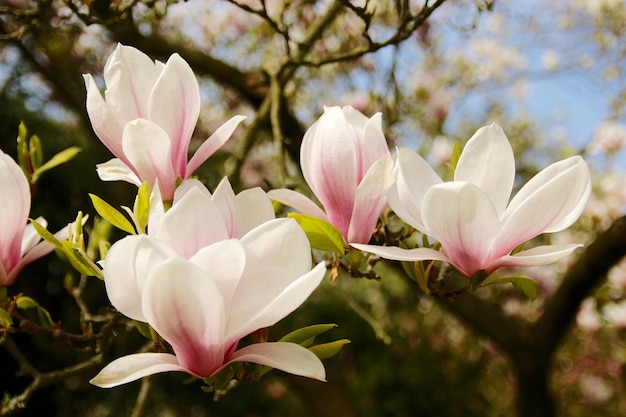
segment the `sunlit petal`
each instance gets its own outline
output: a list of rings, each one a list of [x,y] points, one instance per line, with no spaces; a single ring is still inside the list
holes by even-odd
[[[224,350],[223,343],[225,323],[225,313],[221,292],[204,270],[181,258],[172,258],[156,266],[150,273],[144,284],[142,295],[142,308],[145,316],[151,325],[172,347],[181,366],[199,376],[208,377],[224,363]]]
[[[511,255],[504,256],[496,260],[485,269],[489,272],[503,266],[519,266],[523,267],[547,265],[558,261],[574,252],[578,248],[584,246],[580,244],[559,244],[557,245],[548,245],[536,247]]]
[[[207,139],[201,145],[194,154],[187,165],[186,174],[186,178],[194,172],[229,139],[234,131],[242,121],[246,119],[246,116],[236,115],[222,125]]]
[[[425,225],[431,235],[441,243],[452,264],[465,274],[470,276],[476,271],[481,269],[489,262],[494,238],[499,234],[501,225],[496,211],[491,201],[486,193],[473,184],[464,182],[450,182],[433,186],[424,197],[422,213]]]
[[[515,176],[515,164],[513,151],[505,134],[499,125],[492,123],[491,125],[480,128],[467,143],[459,159],[454,176],[455,181],[464,181],[472,183],[487,193],[500,217],[505,209],[509,200]]]
[[[273,343],[259,343],[247,346],[235,352],[231,357],[229,363],[236,362],[249,362],[269,366],[292,374],[325,381],[325,371],[322,363],[312,352],[294,343],[275,342]]]
[[[179,365],[176,356],[165,353],[140,353],[122,357],[115,360],[102,369],[94,378],[89,381],[92,384],[101,388],[110,388],[131,382],[152,374],[175,371],[189,372],[186,369]]]
[[[114,158],[104,163],[97,164],[96,167],[99,178],[104,181],[124,181],[135,185],[139,187],[142,182],[134,171],[128,165],[118,158]]]
[[[328,218],[318,205],[317,205],[307,197],[300,193],[289,189],[277,189],[268,191],[267,195],[273,200],[280,202],[280,203],[293,208],[301,213],[321,219],[328,222]]]

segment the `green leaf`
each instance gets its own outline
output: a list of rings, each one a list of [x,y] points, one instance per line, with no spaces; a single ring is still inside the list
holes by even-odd
[[[89,194],[93,205],[97,212],[101,217],[109,222],[114,226],[130,234],[135,234],[135,230],[129,220],[119,211],[107,203],[99,197],[93,194]]]
[[[13,323],[12,319],[8,312],[0,307],[0,328],[3,328],[8,329]]]
[[[37,135],[33,135],[30,140],[29,145],[29,152],[30,156],[31,166],[35,171],[41,166],[43,162],[42,157],[43,159],[43,153],[42,148],[41,141]]]
[[[539,295],[539,290],[538,283],[534,280],[528,277],[520,276],[515,277],[510,277],[494,279],[489,279],[483,282],[481,286],[512,283],[515,289],[522,292],[525,295],[531,300],[536,300]]]
[[[453,177],[456,169],[456,167],[460,158],[462,151],[460,144],[457,140],[454,144],[453,147],[452,152],[449,163],[448,164],[450,172],[450,176]]]
[[[30,297],[22,296],[18,298],[17,297],[16,303],[18,308],[23,309],[27,309],[36,308],[38,305],[38,303]]]
[[[82,151],[80,147],[73,146],[62,151],[58,153],[45,163],[36,169],[33,173],[31,180],[32,183],[35,183],[42,174],[47,171],[51,169],[69,161]]]
[[[152,340],[151,332],[150,331],[150,327],[147,323],[135,320],[131,320],[141,335],[145,337],[146,339],[151,340]]]
[[[54,245],[58,248],[62,248],[61,242],[51,233],[44,227],[33,219],[28,219],[33,226],[41,238]]]
[[[147,226],[149,217],[150,201],[150,190],[149,186],[147,182],[143,182],[138,191],[135,208],[134,206],[135,215],[139,223],[139,227],[143,229]]]
[[[46,309],[38,305],[37,308],[37,312],[39,324],[45,327],[49,328],[53,328],[54,326],[54,322],[53,322],[49,313]]]
[[[344,248],[343,239],[339,230],[329,223],[325,221],[312,216],[305,215],[300,213],[289,213],[287,217],[295,219],[304,231],[310,243],[312,248],[335,253],[342,254],[344,253]]]
[[[321,360],[329,358],[337,354],[345,344],[349,344],[351,342],[347,339],[342,339],[336,341],[318,345],[313,346],[308,349],[316,355]]]
[[[319,324],[305,327],[291,332],[280,339],[279,342],[290,342],[292,343],[301,344],[310,340],[321,334],[322,334],[336,327],[336,324]]]
[[[84,275],[96,277],[100,279],[103,279],[102,271],[80,250],[72,245],[69,241],[63,241],[61,244],[61,248],[74,268],[80,273]]]

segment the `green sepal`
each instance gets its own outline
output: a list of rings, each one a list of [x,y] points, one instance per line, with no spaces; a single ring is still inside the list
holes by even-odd
[[[82,250],[75,246],[73,246],[71,242],[67,241],[61,242],[61,247],[68,260],[77,271],[83,275],[96,277],[102,280],[104,279],[102,272],[87,256]]]
[[[134,209],[135,215],[139,223],[139,227],[144,230],[148,223],[149,218],[150,202],[150,188],[147,182],[143,182],[141,186],[139,187]]]
[[[448,163],[450,177],[453,178],[459,160],[462,152],[461,144],[457,141],[455,141],[453,147],[450,159]]]
[[[33,177],[31,177],[31,182],[35,182],[34,174],[37,170],[42,165],[43,161],[43,153],[42,148],[41,141],[37,135],[33,135],[30,139],[29,144],[29,149],[30,163],[33,170],[34,170]]]
[[[336,355],[341,349],[345,344],[349,344],[351,340],[345,339],[341,339],[339,340],[327,343],[316,345],[308,348],[311,352],[315,354],[320,360],[326,359]]]
[[[152,338],[149,324],[136,320],[132,320],[133,323],[137,329],[139,333],[147,339],[152,341]]]
[[[531,300],[533,301],[537,299],[539,295],[539,287],[537,281],[534,280],[528,277],[520,276],[515,277],[510,277],[486,280],[481,286],[484,286],[498,284],[506,284],[511,283],[516,290],[520,291]]]
[[[4,328],[7,329],[12,326],[13,322],[11,317],[9,313],[5,310],[2,308],[0,308],[0,328]]]
[[[295,343],[301,345],[305,347],[311,346],[315,337],[328,331],[336,327],[336,324],[319,324],[305,327],[291,332],[281,338],[278,342],[286,342]],[[308,346],[303,345],[308,343]]]
[[[73,146],[58,153],[45,163],[43,165],[36,167],[33,164],[34,171],[31,178],[31,183],[35,183],[43,173],[49,170],[69,161],[82,151],[82,149],[75,146]],[[32,147],[32,141],[35,136],[31,140],[31,149]]]
[[[98,214],[103,218],[119,229],[131,234],[136,234],[135,229],[127,218],[119,211],[94,194],[89,194],[93,205]]]
[[[298,213],[289,213],[288,217],[296,220],[306,234],[312,248],[339,254],[344,254],[344,247],[343,238],[338,229],[328,222],[315,217]]]
[[[16,299],[16,304],[18,308],[24,310],[36,308],[37,314],[39,324],[45,327],[50,328],[54,328],[54,323],[48,311],[44,308],[39,305],[36,301],[29,297],[23,296]]]
[[[230,366],[224,369],[216,375],[210,377],[203,380],[207,386],[202,388],[203,391],[208,392],[220,391],[227,387],[227,386],[234,377],[235,373],[232,366]]]

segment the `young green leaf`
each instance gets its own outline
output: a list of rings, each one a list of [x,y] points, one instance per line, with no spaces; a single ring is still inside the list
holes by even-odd
[[[529,299],[533,301],[537,299],[539,294],[539,290],[538,283],[534,280],[530,278],[522,276],[515,277],[511,277],[492,279],[488,279],[483,282],[480,286],[484,286],[491,285],[512,283],[514,288],[526,295]]]
[[[80,147],[73,146],[62,151],[53,156],[52,158],[42,165],[35,169],[32,175],[31,183],[35,183],[42,174],[47,171],[51,169],[69,161],[82,151]]]
[[[0,307],[0,328],[3,328],[8,329],[13,323],[12,319],[8,312]]]
[[[289,213],[288,217],[295,219],[304,231],[310,242],[312,248],[335,253],[342,254],[344,253],[344,248],[343,239],[340,232],[331,224],[315,217],[297,213]]]
[[[114,226],[126,232],[131,234],[135,234],[135,230],[129,220],[119,211],[107,203],[99,197],[93,194],[89,194],[95,209],[100,216],[104,219],[108,221]]]
[[[313,346],[308,349],[316,355],[321,360],[329,358],[337,354],[345,344],[349,344],[351,342],[347,339],[342,339],[336,341],[318,345]]]
[[[293,343],[300,344],[307,341],[336,327],[336,324],[319,324],[305,327],[291,332],[280,339],[279,342],[289,342]]]

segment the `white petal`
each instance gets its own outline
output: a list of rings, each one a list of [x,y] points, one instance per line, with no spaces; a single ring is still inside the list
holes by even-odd
[[[361,244],[351,244],[352,247],[362,251],[375,254],[385,259],[401,261],[414,261],[437,260],[449,263],[451,261],[444,253],[428,248],[405,249],[394,246],[381,246]]]
[[[129,318],[146,322],[141,306],[141,296],[144,283],[150,271],[160,263],[176,255],[172,250],[156,240],[143,235],[135,235],[126,237],[118,241],[110,248],[104,261],[104,275],[107,294],[111,303],[116,309]]]
[[[559,231],[569,226],[579,217],[587,202],[591,190],[590,177],[587,165],[580,157],[576,156],[553,164],[543,170],[529,181],[512,200],[503,217],[504,225],[498,242],[505,252],[499,255],[505,255],[518,245],[542,233]]]
[[[584,246],[580,244],[559,244],[557,245],[546,245],[537,247],[517,253],[518,254],[504,256],[496,260],[486,268],[487,272],[491,272],[502,266],[521,266],[523,267],[547,265],[555,262],[571,254],[578,248]]]
[[[424,197],[422,212],[424,224],[430,235],[439,241],[450,260],[452,265],[468,276],[485,267],[491,261],[492,242],[499,234],[501,226],[499,218],[488,195],[472,183],[460,182],[448,182],[431,187]]]
[[[170,354],[162,353],[140,353],[126,356],[117,359],[109,364],[104,368],[92,379],[89,382],[93,385],[103,388],[110,388],[131,382],[149,375],[165,372],[178,371],[189,372],[179,365],[175,356]]]
[[[163,128],[171,140],[171,150],[174,169],[182,178],[186,177],[187,156],[189,143],[198,119],[200,108],[200,99],[199,86],[191,67],[177,54],[173,54],[168,60],[163,70],[154,85],[149,102],[149,118]]]
[[[116,116],[122,126],[127,122],[139,118],[147,118],[149,97],[157,77],[160,71],[149,57],[133,47],[118,44],[114,52],[108,59],[104,69],[104,75],[107,88],[105,98],[107,105]]]
[[[124,155],[121,144],[123,125],[118,119],[105,102],[96,84],[91,75],[87,74],[84,77],[87,92],[86,107],[92,127],[94,131],[100,140],[117,158],[121,158],[126,163],[128,163]]]
[[[177,204],[178,201],[188,192],[192,189],[196,189],[200,191],[209,198],[211,198],[211,193],[203,183],[197,179],[190,178],[192,179],[186,179],[182,181],[180,185],[176,189],[174,195],[173,204]]]
[[[429,188],[442,182],[440,178],[425,160],[415,153],[405,148],[400,148],[397,150],[396,177],[396,181],[390,188],[387,198],[391,209],[402,219],[407,223],[417,229],[423,232],[425,231],[422,218],[422,201],[425,194]]]
[[[236,196],[236,205],[237,203],[239,237],[241,237],[254,228],[266,222],[275,218],[274,208],[266,192],[258,187],[244,190]]]
[[[387,205],[386,195],[389,188],[393,181],[393,161],[390,155],[385,155],[373,164],[368,171],[362,181],[358,186],[350,226],[349,233],[346,240],[351,243],[367,243],[369,240],[376,226],[379,217]]]
[[[228,120],[228,121],[219,127],[209,138],[204,141],[194,154],[187,165],[186,176],[189,177],[197,169],[228,140],[241,121],[246,120],[246,116],[237,115]]]
[[[182,257],[189,258],[202,248],[222,240],[229,239],[227,231],[218,208],[206,194],[197,189],[191,189],[161,217],[155,236],[169,244]]]
[[[270,198],[294,209],[304,214],[318,218],[323,220],[329,222],[327,217],[323,210],[307,197],[300,193],[289,189],[277,189],[275,190],[271,190],[267,193]]]
[[[304,233],[295,220],[283,218],[269,221],[252,230],[243,237],[242,241],[246,249],[246,268],[234,295],[229,318],[229,335],[240,328],[247,327],[249,321],[262,311],[291,284],[306,274],[310,272],[312,263],[309,243]]]
[[[223,220],[226,227],[228,236],[231,238],[239,237],[239,215],[235,198],[235,194],[226,176],[220,182],[213,193],[212,200],[220,212]]]
[[[6,273],[10,272],[20,259],[21,255],[22,242],[24,231],[29,213],[31,200],[30,195],[30,187],[26,178],[22,170],[16,162],[6,154],[0,151],[0,196],[2,196],[3,202],[0,206],[0,262],[4,266]]]
[[[237,362],[249,362],[261,364],[293,374],[318,380],[325,381],[325,371],[323,365],[317,356],[307,349],[293,343],[277,342],[272,343],[258,343],[247,346],[235,352],[228,363]]]
[[[114,158],[104,163],[96,165],[98,175],[102,181],[124,181],[135,185],[139,187],[142,183],[142,182],[132,169],[121,160],[117,158]]]
[[[171,144],[166,132],[153,122],[145,119],[138,119],[126,124],[123,134],[122,143],[125,154],[141,181],[147,181],[152,188],[156,179],[158,178],[162,196],[167,201],[171,201],[173,197],[177,175],[172,165],[171,152]]]
[[[342,111],[339,107],[332,107],[325,110],[324,114],[307,131],[304,136],[301,147],[301,168],[306,181],[323,206],[330,222],[339,229],[343,236],[347,236],[358,182],[357,171],[357,152],[354,133],[348,124]]]
[[[156,266],[150,273],[144,285],[142,297],[142,309],[148,322],[172,347],[180,365],[190,372],[206,378],[223,365],[225,350],[224,344],[225,314],[221,292],[205,271],[182,258],[172,258]]]
[[[199,252],[188,260],[202,269],[203,269],[220,290],[224,299],[225,310],[228,314],[235,290],[240,280],[245,268],[246,262],[246,253],[242,243],[239,240],[231,239],[218,242],[199,251]]]
[[[499,125],[492,123],[491,125],[480,128],[467,143],[457,164],[454,177],[455,181],[464,181],[473,183],[488,194],[499,216],[503,213],[509,200],[515,176],[515,163],[512,148],[505,134]]]
[[[264,305],[250,305],[247,309],[242,305],[242,301],[235,299],[239,310],[235,311],[235,306],[229,318],[226,333],[226,341],[237,340],[259,329],[272,326],[299,307],[319,285],[326,272],[325,262],[320,262],[314,269],[300,277]],[[271,278],[265,281],[267,286],[272,286]]]

